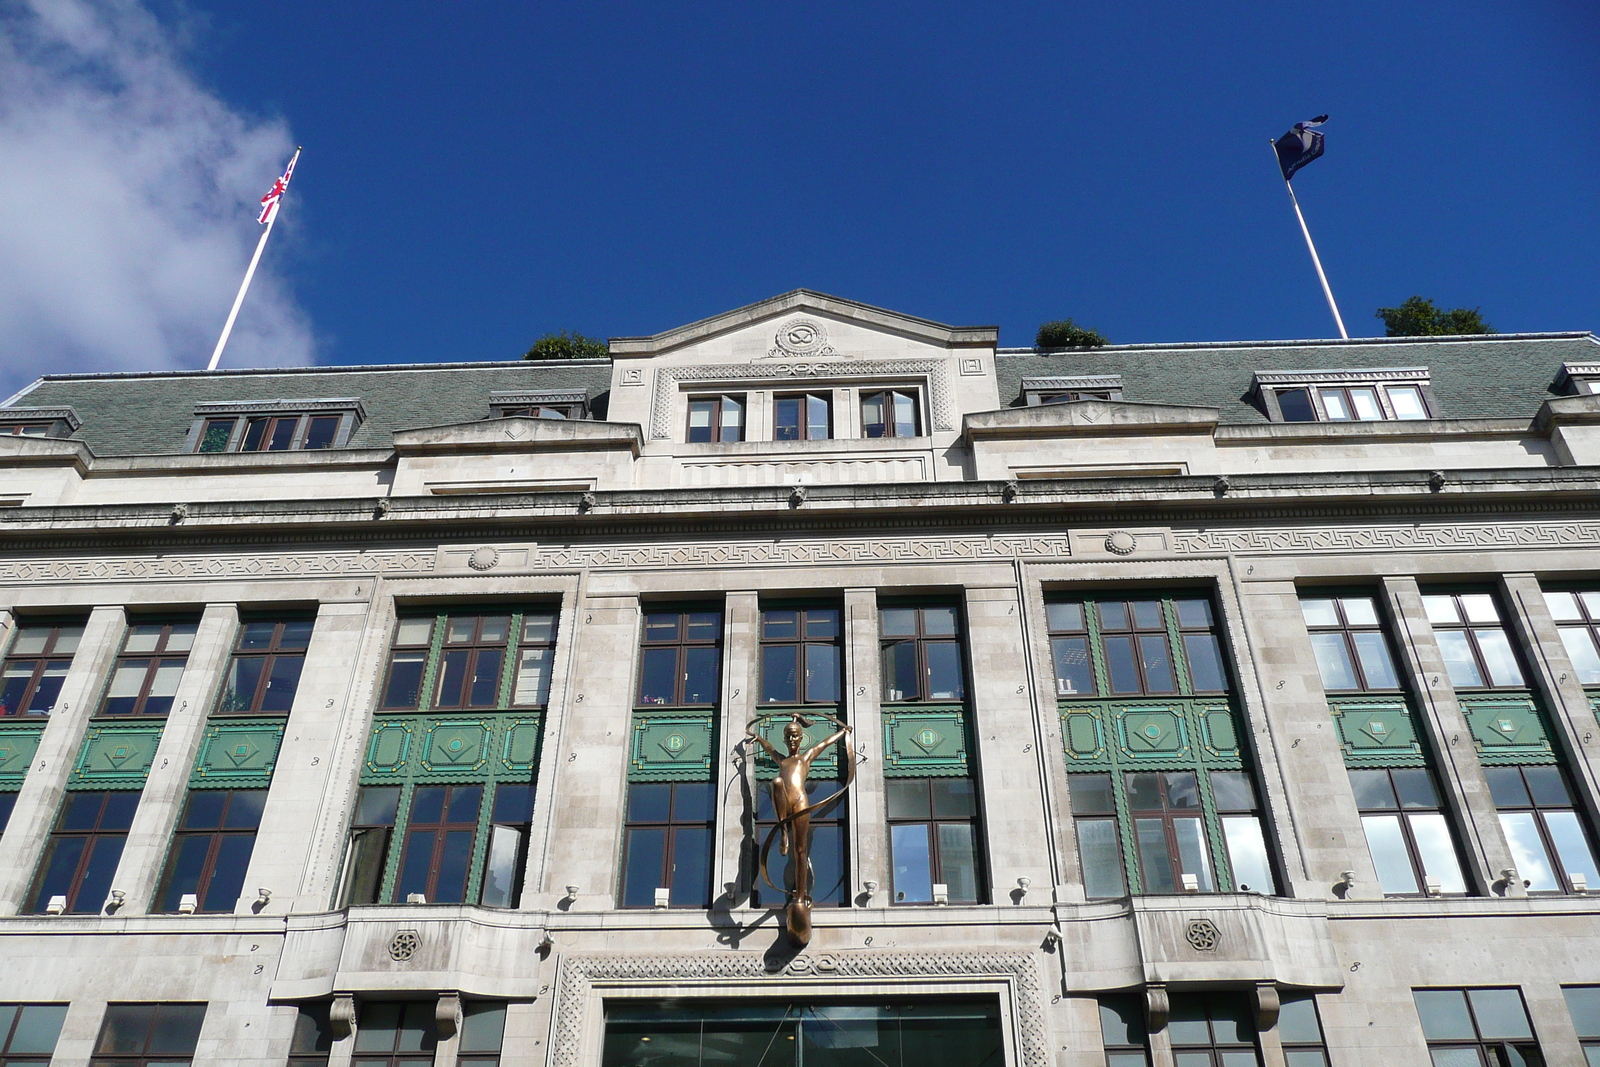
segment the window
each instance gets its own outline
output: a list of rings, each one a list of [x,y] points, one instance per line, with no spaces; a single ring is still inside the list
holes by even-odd
[[[1024,377],[1021,382],[1021,392],[1025,405],[1032,406],[1066,403],[1083,400],[1120,401],[1123,397],[1123,382],[1120,375],[1077,375],[1079,376]]]
[[[185,668],[188,653],[193,645],[198,623],[192,620],[130,622],[100,714],[164,716],[168,714]]]
[[[1423,594],[1424,608],[1434,631],[1452,683],[1457,688],[1524,687],[1524,675],[1502,622],[1495,597],[1488,593],[1441,594]]]
[[[499,407],[496,412],[496,417],[502,418],[517,417],[524,417],[561,420],[580,420],[585,418],[584,404],[578,403],[546,403],[548,404],[508,405]]]
[[[1143,1006],[1136,996],[1114,996],[1100,998],[1099,1010],[1105,1053],[1106,1067],[1148,1067],[1149,1063]]]
[[[66,913],[99,914],[107,898],[140,795],[134,791],[68,792],[42,860],[32,911],[43,915],[56,895],[64,898]]]
[[[912,391],[886,391],[871,393],[863,391],[861,399],[863,434],[868,438],[880,438],[884,437],[907,438],[920,436],[920,407],[917,394]]]
[[[824,440],[832,438],[831,394],[815,393],[790,396],[777,396],[774,401],[774,441],[809,440]]]
[[[398,621],[384,688],[383,710],[413,710],[419,707],[426,679],[433,678],[431,698],[425,707],[440,709],[490,709],[508,706],[501,698],[509,685],[509,707],[541,707],[548,701],[555,636],[555,612],[547,608],[482,614],[456,614],[403,617]]]
[[[1600,591],[1545,591],[1544,597],[1552,617],[1558,625],[1558,629],[1580,684],[1587,686],[1600,686]]]
[[[1051,636],[1058,696],[1093,695],[1097,692],[1090,664],[1091,625],[1105,674],[1100,691],[1108,695],[1157,695],[1181,692],[1173,652],[1173,638],[1182,652],[1182,663],[1192,692],[1227,692],[1229,685],[1210,601],[1202,597],[1150,598],[1054,602],[1047,605],[1047,621]]]
[[[1489,988],[1485,989],[1413,989],[1413,996],[1434,1067],[1543,1067],[1544,1061],[1536,1041],[1518,988]]]
[[[706,442],[738,442],[744,440],[744,421],[745,397],[741,394],[690,398],[688,405],[687,441],[691,443]]]
[[[965,699],[965,685],[960,610],[954,605],[888,605],[880,608],[880,623],[883,700],[890,702],[921,701],[960,701]]]
[[[51,424],[47,422],[31,423],[0,423],[0,435],[39,437],[49,436]]]
[[[722,615],[719,609],[645,609],[637,706],[682,706],[714,704],[717,700],[720,680],[720,646]]]
[[[850,906],[846,856],[845,815],[846,798],[842,798],[819,816],[810,817],[811,835],[812,897],[815,904],[821,906]],[[777,822],[768,781],[762,781],[758,786],[755,798],[756,818],[754,842],[757,851]],[[760,876],[758,852],[753,871],[751,905],[758,907],[783,905],[785,896],[773,891]],[[776,841],[768,854],[768,872],[774,884],[788,887],[788,857],[780,854]],[[841,782],[818,777],[807,781],[807,796],[812,805],[824,800],[839,790]]]
[[[21,621],[0,674],[0,715],[48,715],[55,705],[83,633],[83,624],[78,621],[56,623]]]
[[[1582,1044],[1588,1067],[1600,1067],[1600,986],[1572,986],[1562,988],[1571,1019]]]
[[[1391,769],[1353,769],[1348,772],[1376,872],[1385,895],[1463,894],[1467,892],[1455,841],[1430,772],[1424,768]]]
[[[352,1063],[354,1067],[433,1067],[437,1038],[435,1017],[436,1001],[370,1002],[360,1005]]]
[[[218,712],[225,714],[287,714],[292,707],[315,618],[245,619],[239,630]]]
[[[715,803],[715,784],[707,782],[631,783],[628,788],[621,901],[622,908],[654,907],[657,888],[669,889],[669,907],[706,909],[711,903],[711,864]]]
[[[971,778],[941,777],[937,778],[885,778],[892,869],[891,898],[897,904],[931,903],[935,883],[947,887],[948,903],[982,903],[979,859],[977,785]]]
[[[1175,1067],[1256,1067],[1260,1064],[1255,1043],[1255,1031],[1245,998],[1236,994],[1171,994],[1168,1027]]]
[[[1362,595],[1331,597],[1302,597],[1301,606],[1325,689],[1330,692],[1353,691],[1396,691],[1400,689],[1400,681],[1373,597]]]
[[[326,1067],[335,1039],[329,1017],[329,1004],[300,1005],[291,1040],[288,1067]]]
[[[479,902],[484,906],[514,908],[520,899],[534,800],[534,784],[496,783],[493,789],[494,803],[490,813],[486,859]]]
[[[203,1003],[136,1003],[132,1004],[108,1004],[90,1067],[184,1067],[192,1063],[207,1006]]]
[[[1328,1060],[1314,995],[1282,996],[1277,1024],[1277,1030],[1284,1052],[1286,1067],[1328,1067]]]
[[[1558,765],[1484,767],[1484,772],[1520,877],[1527,881],[1529,893],[1574,893],[1574,875],[1582,877],[1584,891],[1600,888],[1600,876],[1584,819],[1577,810],[1566,774]]]
[[[1366,371],[1293,371],[1257,372],[1252,389],[1259,392],[1270,420],[1283,422],[1424,420],[1430,418],[1429,374],[1426,368],[1376,368]]]
[[[414,894],[420,894],[428,903],[459,903],[465,899],[467,881],[484,789],[482,784],[465,785],[428,785],[415,787],[410,810],[396,896],[397,901],[409,901]]]
[[[0,1004],[0,1067],[20,1067],[25,1064],[48,1064],[51,1058],[68,1008],[66,1004]]]
[[[240,414],[234,405],[202,405],[192,434],[193,450],[200,453],[257,452],[328,449],[344,443],[354,431],[362,416],[359,406],[351,400],[348,407],[319,408],[313,411],[297,410],[271,410]]]
[[[841,700],[842,674],[841,615],[840,609],[828,607],[766,608],[761,615],[761,699],[763,703],[817,703],[836,704]]]
[[[381,890],[386,857],[396,821],[401,790],[401,786],[363,786],[359,792],[352,822],[351,838],[346,863],[344,899],[349,904],[372,904],[378,901]]]
[[[1210,770],[1208,775],[1214,802],[1222,828],[1227,855],[1237,891],[1270,894],[1274,891],[1274,881],[1271,871],[1262,820],[1251,776],[1243,771]]]
[[[1384,415],[1378,400],[1377,389],[1369,386],[1344,388],[1323,388],[1318,390],[1318,396],[1327,421],[1382,421]]]
[[[1080,862],[1083,872],[1086,895],[1091,899],[1120,897],[1126,894],[1123,856],[1118,833],[1114,793],[1111,774],[1071,774],[1069,778],[1069,793],[1077,836]]]
[[[266,790],[209,790],[192,790],[170,852],[159,898],[159,912],[178,913],[184,895],[195,895],[199,912],[232,913],[242,890],[267,794]]]
[[[17,793],[13,792],[0,792],[0,835],[4,832],[15,805]]]
[[[548,390],[544,391],[494,391],[490,396],[491,418],[522,417],[561,420],[582,420],[588,417],[588,396],[584,390]]]
[[[461,1067],[499,1067],[506,1011],[506,1005],[486,1002],[467,1003],[464,1007],[457,1061]]]
[[[1214,892],[1216,884],[1211,868],[1196,774],[1192,772],[1136,772],[1125,775],[1129,810],[1132,819],[1143,887],[1149,893],[1175,893],[1187,887],[1183,876],[1190,876],[1200,892]]]
[[[1276,396],[1283,420],[1287,422],[1306,422],[1317,421],[1317,412],[1312,403],[1309,389],[1288,389],[1277,391]]]

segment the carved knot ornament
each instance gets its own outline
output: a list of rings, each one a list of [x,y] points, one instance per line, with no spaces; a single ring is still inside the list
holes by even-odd
[[[388,947],[390,957],[397,962],[405,962],[411,960],[421,945],[421,940],[418,932],[414,930],[403,930],[396,933],[391,940]]]
[[[1198,951],[1212,951],[1216,949],[1220,940],[1220,932],[1214,923],[1207,919],[1193,919],[1186,926],[1185,937],[1192,947]]]
[[[835,350],[829,346],[826,330],[822,323],[806,318],[796,318],[782,325],[774,336],[774,348],[769,351],[769,355],[775,357],[783,355],[800,356],[833,355]]]

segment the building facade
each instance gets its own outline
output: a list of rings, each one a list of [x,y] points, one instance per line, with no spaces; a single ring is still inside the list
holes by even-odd
[[[1600,1065],[1600,718],[1600,339],[1582,334],[1005,350],[992,327],[955,328],[802,290],[649,338],[612,340],[610,360],[41,377],[0,411],[0,1063],[624,1067],[970,1064],[1023,1067]],[[812,939],[802,948],[783,933],[787,858],[771,847],[773,764],[746,735],[778,739],[797,714],[812,741],[849,724],[855,773],[835,743],[810,768],[813,799],[849,787],[811,826]]]

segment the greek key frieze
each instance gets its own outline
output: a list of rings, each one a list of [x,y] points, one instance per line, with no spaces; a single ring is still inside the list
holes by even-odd
[[[1549,522],[1545,523],[1464,523],[1393,526],[1334,526],[1318,528],[1254,528],[1193,531],[1173,530],[1171,537],[1172,551],[1179,555],[1203,553],[1284,554],[1332,552],[1396,551],[1500,548],[1563,547],[1600,544],[1600,522]]]

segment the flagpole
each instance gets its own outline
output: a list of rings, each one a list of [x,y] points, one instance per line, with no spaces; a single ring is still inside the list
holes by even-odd
[[[1348,340],[1349,336],[1347,332],[1302,212],[1292,188],[1292,181],[1285,179],[1286,188],[1311,256],[1318,278],[1342,339]],[[1275,142],[1269,138],[1269,145],[1273,145],[1275,162],[1277,158]]]
[[[207,368],[208,371],[216,370],[226,344],[230,336],[239,312],[281,208],[281,199],[273,203],[266,225],[243,279]],[[293,167],[302,149],[297,147],[295,154],[289,165],[288,172],[292,173]]]

